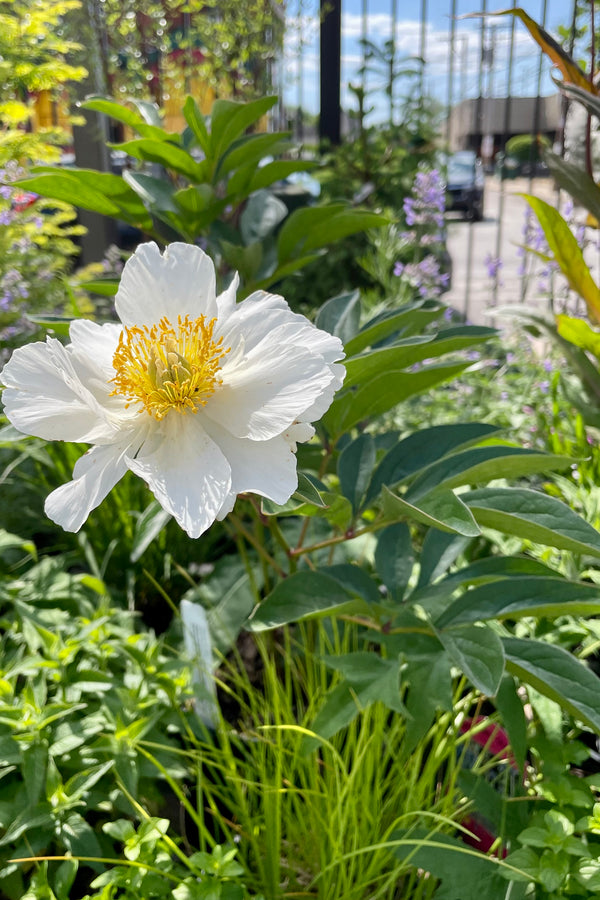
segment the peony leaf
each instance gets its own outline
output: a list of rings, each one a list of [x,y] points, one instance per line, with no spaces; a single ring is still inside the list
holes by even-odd
[[[447,455],[490,436],[499,430],[497,427],[483,423],[462,423],[455,425],[442,425],[425,428],[411,434],[396,444],[383,458],[374,472],[368,491],[368,501],[377,496],[383,486],[392,487],[410,476],[419,472]]]
[[[357,593],[350,590],[336,578],[318,571],[303,572],[297,573],[278,583],[274,589],[257,608],[247,627],[252,631],[262,631],[290,623],[334,613],[365,610],[365,601]]]
[[[441,630],[436,632],[439,639],[451,659],[480,691],[487,696],[495,696],[504,672],[504,651],[501,639],[490,627],[471,625],[451,632]]]
[[[358,290],[348,293],[344,293],[329,299],[320,307],[315,320],[315,326],[341,339],[344,344],[355,334],[359,325],[361,309],[360,304],[360,294]]]
[[[341,493],[350,500],[354,514],[358,513],[375,465],[376,455],[375,442],[372,435],[363,433],[344,448],[339,457],[337,469],[340,482]]]
[[[517,619],[524,616],[553,617],[564,615],[584,616],[597,615],[600,611],[600,586],[567,581],[557,577],[516,576],[477,586],[466,592],[449,606],[436,621],[436,625],[443,628],[493,619]]]
[[[461,494],[461,498],[469,507],[479,525],[491,528],[535,542],[581,554],[600,556],[600,533],[559,500],[537,491],[521,488],[485,488]]]
[[[428,496],[419,502],[418,506],[409,503],[384,487],[383,492],[383,509],[388,518],[397,520],[402,519],[410,519],[440,530],[472,537],[479,535],[480,530],[471,512],[459,498],[452,491],[438,492]]]
[[[348,356],[353,356],[373,346],[396,332],[401,332],[403,337],[420,331],[427,325],[439,317],[441,310],[440,306],[430,301],[417,301],[399,309],[387,311],[377,316],[366,324],[351,340],[346,343],[345,348]]]
[[[409,488],[405,496],[406,500],[413,502],[433,491],[451,489],[459,486],[482,484],[498,478],[516,479],[520,477],[566,469],[573,465],[574,461],[572,457],[548,454],[515,446],[492,445],[472,448],[440,460],[425,471]]]
[[[503,639],[507,669],[513,674],[559,704],[577,719],[592,728],[596,733],[600,733],[600,694],[597,676],[569,652],[560,647],[539,641],[508,637]]]

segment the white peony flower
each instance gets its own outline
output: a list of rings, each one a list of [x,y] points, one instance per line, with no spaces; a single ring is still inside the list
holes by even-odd
[[[70,325],[70,345],[51,338],[16,350],[2,371],[3,401],[7,418],[20,431],[46,439],[85,442],[93,446],[74,466],[73,480],[49,494],[44,507],[48,516],[67,531],[77,531],[129,468],[145,480],[159,502],[192,538],[229,513],[239,492],[255,492],[282,505],[297,488],[295,448],[315,433],[310,423],[322,417],[344,377],[342,342],[292,312],[283,298],[259,291],[236,305],[237,279],[217,298],[213,261],[199,248],[182,243],[171,244],[162,255],[154,242],[140,246],[125,266],[115,303],[122,325],[76,320]]]

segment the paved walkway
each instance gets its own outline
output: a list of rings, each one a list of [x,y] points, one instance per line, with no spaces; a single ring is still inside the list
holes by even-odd
[[[527,285],[521,275],[523,260],[518,251],[518,244],[523,241],[523,229],[528,206],[521,193],[530,193],[554,205],[556,201],[556,192],[551,178],[526,179],[521,178],[501,183],[496,177],[487,177],[485,186],[484,217],[483,222],[467,222],[452,214],[448,218],[448,246],[453,265],[451,290],[444,296],[444,300],[466,315],[470,321],[479,324],[491,324],[490,312],[495,308],[524,303],[543,309],[547,307],[547,301],[539,292],[539,278],[531,278]],[[502,261],[497,288],[489,274],[489,260],[498,258]],[[502,325],[499,316],[493,324]]]

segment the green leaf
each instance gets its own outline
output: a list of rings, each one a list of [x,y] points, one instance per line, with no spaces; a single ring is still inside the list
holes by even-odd
[[[152,222],[141,200],[122,177],[109,173],[98,172],[94,170],[70,168],[66,170],[49,167],[35,167],[40,174],[17,182],[21,187],[52,199],[64,200],[76,206],[106,215],[114,216],[143,229],[151,229]]]
[[[177,213],[179,209],[175,202],[173,188],[167,179],[154,177],[143,173],[125,170],[123,174],[123,178],[141,199],[145,206],[153,210],[167,210]]]
[[[285,624],[324,615],[329,615],[334,612],[364,610],[365,603],[356,593],[352,593],[335,578],[317,571],[303,572],[295,574],[280,582],[255,611],[248,624],[249,630],[260,631],[278,627]]]
[[[559,83],[558,84],[560,89],[569,99],[573,99],[580,103],[593,115],[600,118],[600,98],[595,94],[589,92],[589,83],[584,87],[580,87],[573,84]]]
[[[429,301],[418,301],[400,309],[386,311],[369,322],[346,344],[346,351],[348,356],[352,356],[361,352],[395,333],[400,331],[404,334],[413,325],[414,330],[420,332],[425,326],[439,317],[441,313],[441,308],[435,304],[433,308],[428,308],[424,305]]]
[[[561,338],[580,348],[593,354],[598,359],[600,359],[600,334],[592,329],[588,322],[583,319],[576,318],[562,314],[558,314],[556,318],[557,331]]]
[[[310,476],[302,472],[298,472],[298,486],[294,495],[300,498],[310,504],[325,508],[325,504],[318,488],[313,481]]]
[[[426,497],[417,506],[408,503],[404,499],[383,488],[383,508],[386,516],[392,519],[408,518],[434,528],[471,537],[476,536],[481,532],[469,508],[451,491],[437,493]]]
[[[461,494],[461,498],[471,510],[479,526],[491,528],[535,542],[580,554],[585,553],[600,557],[600,535],[595,529],[559,500],[536,491],[520,488],[485,488]]]
[[[494,696],[499,688],[504,671],[504,649],[500,637],[488,627],[471,625],[453,632],[440,630],[436,632],[439,639],[452,661],[470,680],[477,689],[487,696]]]
[[[472,485],[488,482],[494,479],[516,479],[528,475],[546,473],[570,467],[574,461],[571,457],[552,455],[515,446],[488,446],[473,448],[443,459],[434,464],[409,487],[405,499],[413,502],[432,491],[450,489],[463,485]]]
[[[420,555],[420,571],[416,591],[425,590],[451,566],[470,542],[472,538],[440,531],[431,527],[425,536]]]
[[[411,475],[420,471],[448,454],[484,439],[499,431],[497,427],[483,423],[465,423],[456,425],[441,425],[423,429],[410,435],[402,440],[386,454],[374,472],[367,495],[369,501],[378,495],[383,486],[392,487]]]
[[[570,228],[557,210],[539,198],[524,194],[525,199],[533,209],[544,232],[547,241],[556,261],[567,280],[571,289],[580,295],[587,305],[589,316],[600,322],[600,291],[591,274],[580,247]]]
[[[591,177],[580,167],[564,160],[553,153],[547,152],[544,155],[544,160],[556,182],[563,189],[572,197],[576,203],[586,209],[600,222],[600,189]],[[596,103],[600,108],[600,102],[597,98],[593,98]]]
[[[74,859],[66,860],[57,868],[54,878],[54,890],[58,900],[69,900],[71,889],[78,871],[79,861]]]
[[[137,520],[132,544],[130,552],[130,558],[132,562],[138,561],[145,551],[155,538],[159,535],[171,518],[171,515],[162,508],[158,501],[152,501]]]
[[[269,235],[273,233],[278,226],[287,216],[287,208],[284,203],[268,191],[264,190],[251,195],[240,217],[240,230],[243,241],[247,246],[263,240]]]
[[[411,602],[417,603],[425,608],[434,618],[438,610],[440,614],[447,608],[447,603],[457,589],[482,584],[494,583],[497,587],[500,580],[511,579],[515,576],[537,576],[562,580],[562,576],[538,561],[527,557],[513,557],[495,556],[478,560],[453,572],[434,584],[428,583],[427,578],[420,582],[411,596]],[[449,553],[446,568],[454,562],[458,553]],[[423,569],[423,553],[420,563]],[[464,547],[459,545],[458,552]],[[430,532],[426,538],[426,543],[429,537]]]
[[[592,728],[596,733],[600,733],[600,694],[597,676],[575,657],[563,648],[539,641],[517,638],[502,638],[504,646],[507,669],[522,681],[531,685],[543,695],[560,704],[564,709],[578,720]]]
[[[464,842],[447,835],[412,828],[407,831],[394,831],[390,838],[395,841],[402,841],[401,845],[392,848],[391,852],[398,858],[442,881],[435,891],[435,900],[508,900],[523,900],[525,893],[520,891],[520,885],[512,885],[516,889],[508,891],[509,886],[499,870],[504,868],[503,861],[467,847]]]
[[[414,565],[414,557],[409,527],[403,523],[396,523],[385,528],[379,533],[375,555],[375,563],[376,569],[391,598],[396,601],[401,600],[410,579]]]
[[[332,243],[354,234],[360,233],[370,229],[389,225],[389,220],[380,214],[353,208],[346,208],[332,215],[328,220],[315,225],[306,235],[302,248],[303,253],[308,251],[325,247]]]
[[[238,290],[238,301],[252,293],[259,290],[265,290],[272,285],[276,284],[285,277],[305,267],[318,259],[319,254],[312,254],[291,261],[274,269],[270,275],[243,286],[241,290]]]
[[[326,666],[341,673],[347,681],[356,692],[362,706],[378,700],[382,702],[389,708],[401,713],[405,712],[405,708],[401,702],[399,686],[400,664],[398,659],[384,659],[374,652],[360,651],[340,655],[324,657],[323,660]]]
[[[302,251],[302,245],[310,228],[327,221],[329,217],[344,209],[345,205],[337,203],[322,207],[303,207],[292,212],[286,220],[278,235],[278,259],[280,263],[288,260]]]
[[[345,447],[339,457],[337,469],[342,494],[350,500],[354,514],[358,512],[371,477],[376,458],[375,443],[373,437],[369,434],[364,433]]]
[[[172,139],[175,135],[170,135],[159,126],[150,124],[141,116],[131,109],[108,98],[100,96],[89,96],[79,105],[83,108],[102,113],[117,121],[121,122],[133,129],[143,137],[158,140]]]
[[[200,185],[195,185],[179,190],[171,196],[176,205],[187,214],[191,216],[195,216],[206,211],[210,205],[214,203],[216,195],[214,189],[209,185],[202,184]]]
[[[78,287],[101,296],[111,297],[116,295],[119,285],[119,281],[112,279],[96,279],[96,280],[78,283]]]
[[[473,588],[452,603],[435,623],[440,627],[448,627],[492,619],[516,619],[530,615],[538,617],[555,617],[563,615],[590,616],[600,614],[600,586],[567,581],[559,578],[530,577],[514,577]]]
[[[407,710],[411,718],[406,722],[405,744],[404,751],[410,751],[423,739],[430,727],[436,712],[440,709],[448,711],[452,710],[452,691],[451,668],[449,657],[436,638],[420,635],[421,648],[415,655],[413,647],[407,648],[407,664],[404,679],[408,686],[408,692],[405,699]],[[422,651],[423,642],[430,644],[431,648],[428,653]]]
[[[246,135],[237,139],[221,157],[215,176],[215,181],[221,180],[226,174],[245,164],[252,164],[257,168],[261,159],[268,155],[277,155],[290,149],[292,145],[286,140],[290,133],[264,133]]]
[[[271,109],[277,101],[277,97],[270,96],[247,103],[236,102],[228,100],[216,100],[212,106],[211,115],[211,158],[218,161],[234,141]]]
[[[470,326],[450,335],[448,330],[437,336],[417,335],[401,340],[389,347],[381,348],[347,360],[345,387],[349,387],[384,373],[406,368],[427,359],[435,359],[447,353],[459,351],[478,344],[484,340],[497,334],[496,330],[477,326]]]
[[[538,45],[561,72],[566,83],[571,83],[593,94],[597,92],[586,74],[577,66],[573,60],[554,38],[528,15],[523,8],[513,8],[485,14],[487,15],[502,16],[511,16],[519,18],[527,28],[531,35]],[[476,13],[471,16],[480,16],[482,13]]]
[[[65,793],[72,799],[78,799],[84,797],[101,779],[113,766],[115,762],[111,759],[103,763],[89,768],[78,773],[68,780],[65,786]]]
[[[495,704],[502,719],[503,724],[508,734],[511,750],[515,761],[520,770],[523,771],[527,750],[527,723],[522,700],[518,692],[516,680],[505,673],[495,699]]]
[[[359,566],[354,564],[343,563],[320,568],[322,573],[335,578],[344,588],[354,596],[358,598],[362,598],[367,604],[378,604],[381,598],[379,590],[375,581],[364,569]]]
[[[17,182],[19,188],[37,193],[42,196],[67,202],[82,208],[108,216],[118,216],[120,211],[119,206],[98,189],[93,188],[83,182],[70,172],[61,172],[57,174],[43,174],[23,179]]]
[[[48,759],[48,748],[45,743],[37,741],[21,751],[22,762],[21,770],[25,786],[28,803],[33,807],[38,803],[45,785],[46,777],[46,771]]]
[[[20,810],[20,811],[11,822],[5,832],[0,838],[0,846],[5,846],[16,841],[24,834],[28,831],[38,828],[52,829],[55,823],[55,813],[49,803],[44,802],[32,807],[26,807]]]
[[[322,420],[328,432],[336,437],[363,421],[367,421],[386,412],[407,399],[455,377],[469,367],[467,362],[447,365],[431,365],[416,372],[396,371],[381,375],[344,393],[339,394]]]
[[[185,119],[206,157],[209,157],[210,144],[210,140],[204,116],[192,96],[187,96],[183,108],[183,112]]]
[[[194,182],[203,182],[206,177],[206,166],[202,163],[197,163],[191,155],[182,148],[167,141],[159,141],[143,138],[133,140],[119,144],[110,144],[115,149],[122,150],[131,156],[142,161],[153,162],[184,175]]]
[[[400,699],[400,665],[398,659],[383,659],[375,653],[363,652],[356,652],[348,654],[324,658],[325,665],[343,673],[345,680],[328,693],[322,706],[310,727],[321,739],[328,739],[345,727],[362,711],[376,701],[380,701],[389,708],[401,714],[405,714],[406,710]],[[307,738],[304,742],[303,751],[308,752],[318,745],[316,739]]]
[[[380,227],[390,223],[382,216],[349,207],[343,204],[330,204],[325,207],[303,207],[291,213],[280,232],[278,242],[278,262],[285,262],[293,256],[303,255],[312,250],[320,249],[344,237],[376,227]]]
[[[360,299],[360,292],[356,291],[341,294],[329,299],[320,307],[315,320],[316,327],[338,337],[345,344],[356,332],[359,325],[361,312]]]
[[[254,173],[249,183],[248,189],[249,193],[268,187],[276,182],[281,181],[298,172],[312,171],[318,164],[313,161],[287,160],[276,160],[258,168],[253,168]]]

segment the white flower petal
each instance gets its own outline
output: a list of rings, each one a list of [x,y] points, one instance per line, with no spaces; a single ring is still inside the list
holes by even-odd
[[[125,264],[115,302],[117,313],[125,326],[158,324],[163,317],[176,324],[178,316],[196,318],[203,315],[211,319],[217,315],[214,262],[198,247],[182,243],[173,243],[161,254],[157,244],[150,242],[139,246],[133,255]]]
[[[303,422],[309,422],[318,421],[325,413],[329,408],[332,402],[334,395],[341,386],[345,377],[345,367],[338,364],[332,364],[330,367],[334,378],[312,405],[301,414],[298,418]]]
[[[297,444],[307,442],[315,435],[315,428],[311,425],[304,422],[300,423],[295,423],[283,433],[283,437],[295,453],[297,448]]]
[[[124,455],[127,445],[97,446],[92,448],[76,462],[73,472],[73,480],[59,487],[48,496],[45,503],[45,512],[50,519],[67,531],[72,532],[79,531],[92,510],[96,508],[127,471],[127,467],[124,461]]]
[[[114,440],[117,430],[116,426],[107,420],[103,407],[80,379],[74,369],[67,350],[55,339],[48,339],[46,343],[38,342],[16,350],[2,371],[2,381],[5,387],[2,397],[6,415],[14,426],[22,432],[50,440],[54,439],[93,443],[100,442],[104,443]]]
[[[239,285],[239,276],[236,271],[228,287],[216,299],[219,320],[223,320],[230,316],[236,307],[236,299],[237,289]]]
[[[219,446],[231,467],[231,488],[232,496],[245,492],[252,492],[268,498],[279,504],[285,503],[297,488],[296,457],[287,439],[283,436],[278,436],[269,440],[259,442],[246,439],[236,438],[214,423],[207,423],[207,431]],[[219,515],[220,519],[233,509],[233,503],[227,503]]]
[[[282,297],[262,292],[255,292],[232,309],[229,317],[219,320],[216,330],[226,346],[235,340],[237,334],[243,335],[246,350],[252,349],[262,340],[267,333],[284,326],[288,326],[294,345],[306,347],[311,353],[321,355],[327,363],[332,363],[344,357],[344,349],[340,339],[316,327],[304,316],[293,312]]]
[[[107,382],[115,375],[113,359],[118,344],[119,338],[123,331],[122,326],[114,323],[99,324],[90,320],[76,319],[70,325],[71,353],[80,357],[97,370]],[[113,390],[111,385],[108,390]]]
[[[305,410],[314,404],[333,379],[333,374],[321,357],[311,355],[303,347],[297,348],[289,344],[281,346],[276,333],[268,336],[249,353],[232,365],[226,359],[221,370],[222,386],[208,401],[202,412],[237,437],[266,440],[279,435],[297,420]]]
[[[213,522],[231,490],[231,469],[225,457],[217,445],[204,430],[198,415],[172,412],[157,426],[151,439],[145,444],[134,458],[128,456],[126,463],[131,470],[144,479],[163,508],[171,514],[191,538],[199,537]]]

